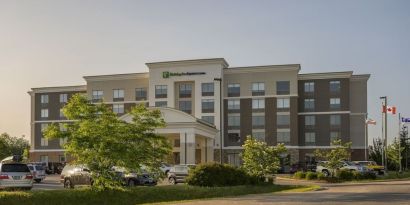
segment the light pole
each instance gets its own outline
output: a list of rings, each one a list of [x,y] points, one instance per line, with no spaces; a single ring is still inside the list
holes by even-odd
[[[387,96],[383,96],[379,98],[384,101],[383,107],[384,119],[384,145],[383,150],[384,154],[383,154],[385,170],[386,172],[388,171],[387,164],[387,132],[387,100]]]
[[[223,125],[222,121],[223,117],[222,118],[223,112],[223,102],[222,87],[222,78],[214,78],[214,81],[218,81],[219,82],[220,94],[220,130],[219,128],[220,132],[220,164],[223,164],[223,158],[222,153],[223,155],[222,145],[223,129]]]

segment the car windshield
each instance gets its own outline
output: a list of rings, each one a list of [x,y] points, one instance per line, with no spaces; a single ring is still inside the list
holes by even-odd
[[[23,164],[3,164],[1,168],[1,172],[30,172],[30,171],[27,165]]]
[[[29,165],[28,164],[28,168],[32,171],[34,170],[34,167]]]
[[[34,166],[36,167],[36,170],[44,170],[44,167],[39,165]]]
[[[344,162],[348,165],[356,165],[353,163],[348,161]]]

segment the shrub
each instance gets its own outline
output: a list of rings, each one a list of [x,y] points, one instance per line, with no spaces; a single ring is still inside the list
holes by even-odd
[[[327,177],[326,178],[324,174],[320,172],[321,173],[317,173],[317,179],[321,180],[325,180]]]
[[[299,171],[295,173],[294,176],[296,179],[305,179],[306,175],[306,173],[302,171]]]
[[[305,177],[306,177],[307,180],[312,180],[317,179],[317,173],[315,172],[307,172]]]
[[[348,170],[338,170],[336,173],[336,177],[341,180],[344,181],[349,181],[353,179],[354,179],[354,173],[352,171]]]
[[[354,179],[359,180],[364,180],[369,179],[373,180],[377,178],[375,177],[377,177],[375,173],[369,172],[362,173],[355,171],[353,172],[354,178]]]

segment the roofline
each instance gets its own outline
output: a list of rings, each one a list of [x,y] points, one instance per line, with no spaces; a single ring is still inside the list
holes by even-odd
[[[366,80],[364,81],[370,80],[368,79],[372,76],[369,74],[360,74],[358,75],[352,75],[351,80],[352,81],[357,81]]]
[[[50,87],[45,87],[31,88],[31,91],[28,91],[29,94],[38,93],[42,93],[59,92],[76,91],[86,91],[86,85],[78,85],[74,86],[68,86]]]
[[[237,67],[233,67],[227,68],[223,70],[224,74],[234,74],[239,73],[256,72],[260,72],[279,71],[295,71],[299,72],[301,69],[301,68],[300,64],[285,64],[281,65],[269,65],[255,66]]]
[[[223,64],[221,65],[225,68],[230,66],[224,58],[209,58],[207,59],[192,59],[186,60],[170,61],[154,62],[146,63],[147,66],[151,69],[151,68],[155,68],[167,66],[175,66],[192,65],[203,64],[216,63]]]
[[[88,76],[83,76],[83,78],[87,81],[93,82],[96,81],[101,81],[114,80],[118,80],[137,79],[141,79],[148,78],[149,76],[149,72],[143,72],[139,73],[133,73],[115,74],[104,75]]]
[[[299,74],[298,76],[298,80],[308,80],[321,79],[325,79],[344,78],[351,78],[353,74],[353,71],[342,71],[340,72],[331,72],[315,73]]]

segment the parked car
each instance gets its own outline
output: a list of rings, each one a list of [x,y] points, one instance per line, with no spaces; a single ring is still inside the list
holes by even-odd
[[[172,167],[168,164],[164,163],[162,163],[160,167],[161,171],[166,175],[167,175],[171,168]]]
[[[357,164],[362,166],[366,166],[368,169],[372,170],[376,173],[380,175],[383,175],[385,172],[384,166],[379,165],[374,161],[353,161]]]
[[[341,165],[340,164],[341,169],[353,171],[357,171],[362,173],[370,171],[369,169],[368,169],[364,166],[356,165],[355,163],[347,161],[343,161]],[[329,163],[326,161],[322,161],[317,163],[316,172],[320,172],[324,174],[324,176],[329,176],[332,170],[329,168],[328,168],[326,164]]]
[[[157,185],[157,180],[149,173],[144,170],[143,169],[140,173],[133,171],[129,171],[124,168],[118,167],[113,167],[113,170],[116,172],[117,176],[121,177],[122,180],[125,186],[129,186],[131,187],[140,185],[141,186],[153,186]]]
[[[34,181],[38,183],[39,183],[46,178],[46,175],[44,167],[40,164],[36,163],[29,163],[27,165],[31,172],[33,176]]]
[[[9,157],[7,158],[6,158],[0,162],[0,188],[21,188],[27,190],[31,190],[33,185],[33,176],[30,171],[27,165],[19,162],[18,157]]]
[[[169,183],[174,185],[178,183],[183,183],[185,182],[185,178],[187,177],[190,170],[195,168],[195,165],[176,165],[172,167],[168,173],[168,181]]]
[[[90,170],[84,165],[71,165],[67,164],[62,171],[61,175],[60,176],[60,181],[64,186],[64,188],[73,188],[78,185],[92,185],[92,180]]]

